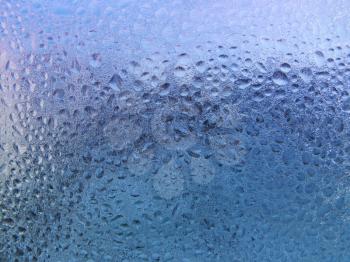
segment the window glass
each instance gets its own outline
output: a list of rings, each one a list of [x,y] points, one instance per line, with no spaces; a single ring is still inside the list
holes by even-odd
[[[350,91],[349,1],[310,1],[178,0],[174,1],[138,0],[78,0],[42,1],[0,0],[0,261],[112,261],[121,262],[156,261],[192,262],[297,261],[350,261]]]

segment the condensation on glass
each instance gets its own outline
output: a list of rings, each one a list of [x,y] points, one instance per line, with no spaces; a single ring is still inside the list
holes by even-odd
[[[94,1],[87,0],[31,1],[0,0],[0,261],[109,261],[124,262],[153,261],[195,262],[306,261],[350,261],[350,95],[350,60],[349,1],[252,1],[204,0],[150,1],[146,0]]]

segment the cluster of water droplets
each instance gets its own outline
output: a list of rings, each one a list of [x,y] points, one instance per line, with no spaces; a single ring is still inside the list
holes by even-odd
[[[322,37],[303,40],[271,23],[274,9],[262,9],[266,22],[266,36],[259,36],[254,20],[259,9],[252,9],[246,21],[247,8],[242,2],[241,11],[237,11],[224,1],[212,6],[205,2],[194,4],[176,1],[172,4],[101,1],[51,3],[7,1],[0,1],[0,37],[0,46],[0,261],[346,261],[350,254],[349,210],[350,204],[350,123],[349,66],[350,48],[344,35],[323,36],[321,28],[316,30]],[[293,28],[301,25],[288,23],[288,17],[282,17],[282,25]],[[243,27],[252,30],[250,34],[244,32]]]

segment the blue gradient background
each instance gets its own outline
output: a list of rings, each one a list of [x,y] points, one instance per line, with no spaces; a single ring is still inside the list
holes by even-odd
[[[219,261],[227,262],[274,261],[350,261],[350,172],[349,21],[350,2],[346,1],[153,1],[22,1],[0,0],[0,261],[176,261],[186,262]]]

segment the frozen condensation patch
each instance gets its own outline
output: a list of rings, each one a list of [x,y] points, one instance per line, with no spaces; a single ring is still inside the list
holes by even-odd
[[[190,167],[191,177],[193,181],[194,182],[198,184],[203,185],[210,183],[214,178],[216,172],[216,168],[214,164],[211,160],[207,159],[205,159],[202,157],[192,157]]]
[[[133,144],[141,135],[143,130],[142,129],[141,123],[139,123],[137,117],[131,116],[123,116],[121,117],[117,117],[106,124],[103,129],[104,135],[107,140],[114,149],[119,150],[127,149],[129,147],[133,146]]]
[[[193,119],[189,116],[183,113],[169,109],[165,108],[166,109],[160,108],[154,112],[154,116],[151,122],[152,134],[155,138],[157,142],[167,148],[176,150],[177,149],[184,150],[188,148],[193,145],[196,141],[196,132]]]
[[[153,177],[153,185],[155,190],[159,196],[168,200],[178,196],[183,192],[184,188],[184,177],[183,167],[176,162],[176,160],[170,160],[167,164],[163,165]]]

